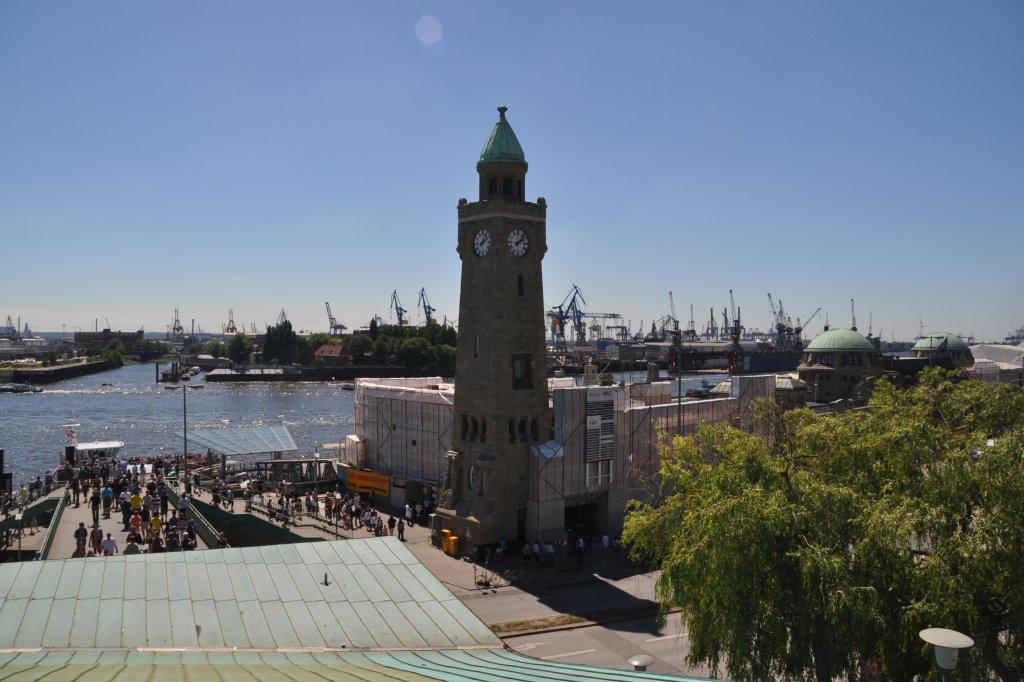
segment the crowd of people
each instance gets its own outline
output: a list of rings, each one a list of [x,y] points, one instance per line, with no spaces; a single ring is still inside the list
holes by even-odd
[[[69,468],[68,504],[76,508],[86,504],[91,513],[91,528],[81,521],[74,534],[76,546],[72,557],[105,556],[119,553],[130,554],[194,550],[198,543],[195,523],[187,518],[189,496],[183,493],[172,508],[168,491],[167,474],[173,474],[175,466],[173,460],[155,459],[123,458],[117,461],[92,462]],[[102,521],[113,520],[120,514],[120,532],[125,534],[122,546],[110,531],[104,533]]]

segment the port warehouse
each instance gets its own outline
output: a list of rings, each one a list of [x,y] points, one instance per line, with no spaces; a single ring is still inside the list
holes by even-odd
[[[734,376],[728,398],[675,402],[669,381],[606,386],[574,386],[574,379],[549,378],[553,439],[531,449],[521,468],[528,477],[529,496],[520,518],[521,539],[559,539],[568,526],[597,534],[620,534],[626,505],[630,499],[644,499],[657,491],[658,445],[660,437],[693,434],[699,424],[726,421],[747,426],[753,400],[775,397],[775,376]],[[386,474],[392,478],[390,504],[398,506],[439,495],[446,476],[447,456],[451,453],[455,387],[438,377],[390,379],[359,379],[356,383],[353,433],[345,441],[345,459],[352,465]],[[476,425],[481,439],[504,438],[526,440],[526,434],[513,419],[509,425]],[[487,495],[486,481],[481,482],[476,494]]]

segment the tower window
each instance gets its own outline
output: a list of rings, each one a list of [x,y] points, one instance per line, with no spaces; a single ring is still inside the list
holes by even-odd
[[[493,177],[488,178],[488,190],[490,195],[493,195],[497,193],[497,178]]]
[[[533,418],[530,423],[531,435],[531,441],[536,442],[540,441],[538,427],[538,422],[537,418]]]
[[[513,184],[511,178],[504,178],[503,182],[502,192],[505,197],[513,196]]]
[[[528,354],[514,354],[512,358],[513,389],[517,390],[522,389],[528,389],[532,388],[532,379],[531,356]]]
[[[518,423],[519,438],[520,442],[524,443],[527,442],[526,421],[525,419],[520,419]]]
[[[508,420],[508,440],[509,444],[515,443],[515,420]]]
[[[524,279],[522,274],[517,276],[517,280],[518,296],[524,296]]]
[[[518,197],[521,201],[523,199],[525,195],[524,191],[523,182],[522,180],[519,180],[518,185]]]
[[[479,336],[474,336],[474,346],[473,357],[478,359],[479,355]]]
[[[481,418],[480,423],[480,443],[486,443],[487,427],[487,423],[486,419]]]

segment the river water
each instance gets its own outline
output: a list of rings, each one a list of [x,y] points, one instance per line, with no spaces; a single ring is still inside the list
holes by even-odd
[[[354,394],[337,382],[207,383],[201,377],[185,384],[157,384],[153,364],[132,364],[114,370],[49,385],[40,393],[0,394],[0,448],[6,449],[5,469],[13,473],[14,488],[54,467],[61,459],[66,441],[65,424],[78,424],[74,429],[81,442],[115,440],[125,442],[124,455],[133,456],[180,453],[182,448],[183,401],[181,389],[167,390],[166,386],[203,385],[202,390],[187,390],[187,414],[189,431],[200,428],[242,427],[285,424],[299,449],[296,455],[311,454],[318,445],[341,442],[353,429]],[[726,376],[703,377],[695,375],[672,381],[673,392],[700,386],[702,378],[715,383]],[[647,374],[639,372],[615,376],[615,380],[644,381]]]
[[[341,441],[352,431],[354,392],[344,390],[339,382],[228,383],[206,383],[201,377],[185,384],[156,384],[154,364],[136,364],[109,371],[49,385],[39,394],[0,394],[0,448],[4,448],[6,469],[14,474],[14,486],[57,465],[66,442],[63,424],[79,424],[74,430],[80,441],[120,440],[126,444],[123,452],[130,457],[180,453],[182,448],[183,401],[181,389],[168,391],[165,386],[202,385],[202,390],[187,390],[188,429],[273,425],[284,424],[292,435],[300,454],[311,453],[318,444]]]

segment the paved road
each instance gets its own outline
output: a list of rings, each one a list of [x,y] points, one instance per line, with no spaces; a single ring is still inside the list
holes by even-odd
[[[652,672],[706,677],[709,673],[708,669],[688,667],[684,660],[689,651],[687,634],[677,614],[671,614],[663,628],[659,628],[648,618],[625,620],[604,625],[509,637],[504,640],[515,651],[538,658],[621,669],[628,668],[627,659],[641,653],[650,654],[656,662],[647,669]]]

